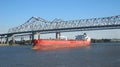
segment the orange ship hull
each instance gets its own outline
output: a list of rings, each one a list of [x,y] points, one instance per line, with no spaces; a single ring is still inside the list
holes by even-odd
[[[91,40],[56,40],[44,39],[41,39],[37,40],[33,40],[34,46],[33,44],[33,49],[46,50],[56,49],[65,48],[76,48],[85,46],[89,46],[91,42],[89,41]]]

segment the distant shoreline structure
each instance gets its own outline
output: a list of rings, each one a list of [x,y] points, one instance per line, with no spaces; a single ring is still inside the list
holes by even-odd
[[[32,45],[30,40],[24,40],[20,41],[15,41],[15,43],[14,44],[10,43],[13,41],[9,41],[9,44],[1,43],[1,40],[0,42],[0,46],[10,46],[15,45],[13,46],[18,45]],[[91,42],[92,43],[120,43],[120,39],[93,39],[92,37]]]
[[[91,43],[120,43],[120,39],[91,39]]]

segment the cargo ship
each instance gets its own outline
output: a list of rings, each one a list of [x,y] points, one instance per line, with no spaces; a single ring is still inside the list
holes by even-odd
[[[89,38],[86,34],[85,32],[83,35],[79,35],[75,37],[77,38],[73,40],[74,39],[66,39],[68,38],[62,39],[41,39],[33,40],[33,45],[34,43],[33,48],[33,49],[44,50],[58,49],[67,48],[75,48],[89,46],[91,42],[90,36]]]

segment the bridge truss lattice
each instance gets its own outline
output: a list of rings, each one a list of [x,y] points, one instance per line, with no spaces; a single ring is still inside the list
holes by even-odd
[[[69,20],[67,21],[59,19],[55,19],[52,21],[48,21],[42,18],[38,17],[31,17],[28,21],[21,25],[17,27],[11,28],[7,31],[10,33],[19,32],[29,31],[44,30],[57,29],[72,28],[83,27],[98,26],[114,25],[120,25],[120,15],[115,16],[108,17],[96,18],[87,19],[73,20]]]

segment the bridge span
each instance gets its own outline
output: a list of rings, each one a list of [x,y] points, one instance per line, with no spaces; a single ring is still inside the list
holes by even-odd
[[[15,41],[15,38],[13,37],[18,36],[29,35],[31,40],[35,39],[34,38],[34,35],[37,34],[38,34],[38,39],[40,38],[40,34],[49,33],[56,33],[56,38],[59,38],[60,34],[60,32],[64,32],[77,31],[81,31],[96,30],[114,29],[120,29],[120,15],[115,16],[106,17],[96,18],[87,19],[71,20],[67,20],[55,19],[53,21],[49,21],[39,17],[32,17],[27,21],[23,24],[19,26],[12,28],[9,29],[7,33],[1,34],[0,33],[1,44],[3,41],[3,39],[5,43],[8,43],[12,38],[12,41]]]

